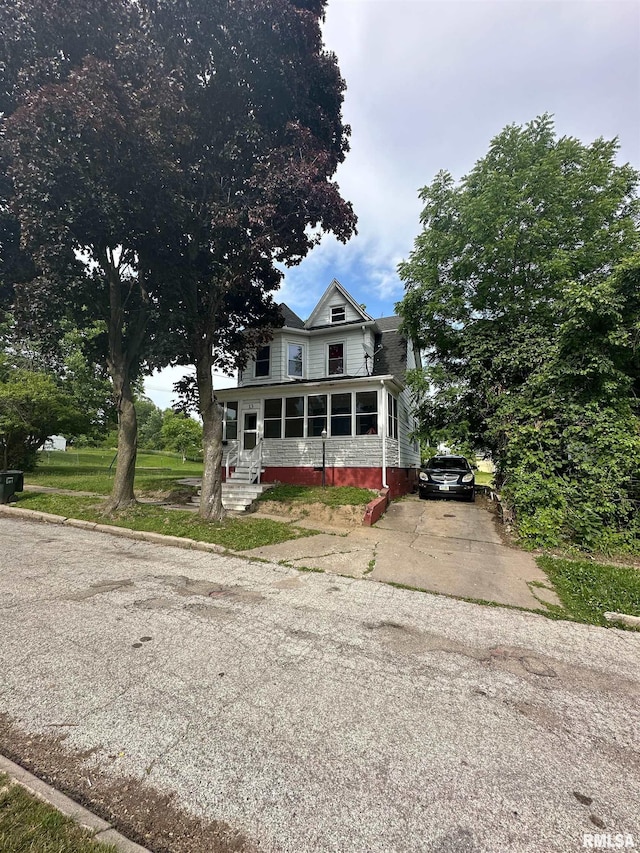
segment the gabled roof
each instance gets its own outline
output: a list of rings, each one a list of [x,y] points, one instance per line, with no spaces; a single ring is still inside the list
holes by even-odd
[[[305,324],[305,328],[310,329],[325,326],[325,322],[318,322],[319,317],[328,303],[335,299],[336,295],[350,305],[361,319],[357,322],[370,322],[372,319],[335,278],[333,280],[324,293],[310,315]]]
[[[284,326],[289,328],[300,329],[304,329],[305,325],[304,321],[284,303],[279,303],[279,309],[284,321]]]

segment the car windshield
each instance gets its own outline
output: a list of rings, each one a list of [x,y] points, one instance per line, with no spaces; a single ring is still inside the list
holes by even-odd
[[[425,467],[429,469],[434,469],[455,470],[466,469],[469,467],[466,459],[462,457],[456,457],[451,456],[447,457],[432,457],[427,463]]]

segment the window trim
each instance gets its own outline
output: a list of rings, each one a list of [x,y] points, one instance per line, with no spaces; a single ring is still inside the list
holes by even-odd
[[[286,361],[285,370],[285,374],[288,378],[299,379],[304,379],[306,376],[305,361],[306,363],[306,348],[304,342],[288,341],[286,342],[285,357]],[[289,347],[299,347],[301,350],[301,371],[300,375],[289,373],[289,364],[290,360],[289,355]]]
[[[284,399],[281,395],[280,397],[264,398],[262,405],[263,437],[267,440],[279,440],[283,438],[283,425]],[[266,404],[268,400],[279,400],[280,404],[280,413],[279,417],[267,417],[266,412]],[[267,423],[279,423],[279,436],[266,436],[267,428]]]
[[[283,397],[284,402],[283,407],[283,423],[282,438],[298,440],[302,438],[306,438],[307,402],[307,394],[296,394]],[[287,415],[287,402],[298,398],[302,399],[302,415]],[[302,421],[302,434],[298,436],[287,435],[287,422]]]
[[[329,318],[331,325],[346,322],[346,303],[337,303],[339,304],[329,305]],[[334,318],[334,311],[342,311],[342,316],[338,319]]]
[[[337,438],[354,438],[354,410],[355,406],[354,393],[351,389],[347,391],[340,391],[332,392],[328,395],[329,399],[328,404],[328,434]],[[350,409],[348,414],[333,414],[333,398],[337,396],[345,396],[348,395],[350,400]],[[334,434],[333,427],[333,421],[335,417],[345,421],[348,419],[349,423],[349,433]]]
[[[399,441],[399,430],[398,407],[398,398],[393,396],[391,392],[387,391],[387,433],[388,437]]]
[[[329,434],[329,420],[330,392],[323,392],[325,393],[305,394],[305,401],[306,413],[305,417],[306,431],[306,437],[311,438],[318,438],[322,436],[318,435],[314,435],[311,429],[311,421],[322,421],[322,426]],[[320,397],[324,398],[324,406],[325,410],[324,414],[318,415],[314,415],[310,414],[309,400],[313,397]]]
[[[271,376],[272,357],[271,344],[264,344],[257,348],[254,356],[253,365],[253,379],[263,379],[270,378]],[[267,360],[267,373],[258,375],[257,370],[258,360],[257,358],[258,352],[264,349],[268,349],[268,359],[260,359],[261,362]]]
[[[227,442],[230,441],[238,441],[239,421],[239,400],[231,400],[223,403],[223,417],[222,421],[223,425],[223,441]],[[236,427],[236,436],[233,438],[229,438],[227,434],[227,427],[228,421],[227,414],[228,408],[231,404],[235,405],[236,418],[234,420]]]
[[[378,389],[375,388],[364,391],[353,391],[354,399],[353,405],[354,417],[354,437],[370,435],[379,435],[379,404]],[[358,396],[364,394],[370,394],[375,396],[375,407],[365,412],[358,412]],[[369,432],[369,430],[362,432],[358,432],[358,423],[360,418],[373,418],[374,422],[369,429],[374,428],[375,432]]]
[[[326,377],[337,376],[343,376],[347,375],[346,369],[347,365],[346,346],[346,341],[344,340],[327,342],[326,347]],[[342,373],[330,373],[330,347],[339,345],[342,346]]]

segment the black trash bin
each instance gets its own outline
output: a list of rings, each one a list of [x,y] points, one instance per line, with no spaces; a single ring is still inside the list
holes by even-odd
[[[22,471],[14,470],[8,470],[4,471],[0,471],[0,503],[5,504],[16,498],[14,493],[24,491],[24,477]]]

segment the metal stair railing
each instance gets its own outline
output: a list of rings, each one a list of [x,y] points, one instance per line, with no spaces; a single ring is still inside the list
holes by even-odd
[[[227,454],[225,467],[226,471],[226,480],[228,481],[230,477],[230,468],[234,463],[237,468],[239,456],[239,445],[236,445],[235,449],[230,449]]]
[[[256,482],[260,484],[262,461],[262,444],[263,440],[261,437],[251,452],[249,459],[249,482],[253,483],[255,477],[257,477]]]

